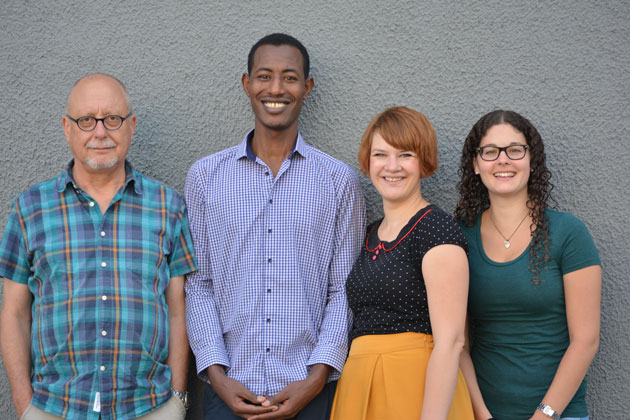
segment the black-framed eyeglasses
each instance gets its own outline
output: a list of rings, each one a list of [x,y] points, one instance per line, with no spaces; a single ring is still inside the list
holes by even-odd
[[[78,128],[82,130],[87,132],[92,131],[96,128],[98,122],[101,121],[106,129],[111,131],[119,129],[122,125],[124,121],[130,117],[132,114],[131,112],[124,117],[117,115],[109,115],[105,117],[101,118],[96,118],[92,116],[82,116],[76,119],[72,118],[70,115],[66,114],[69,119],[77,124]]]
[[[483,161],[493,161],[497,160],[501,152],[505,152],[506,156],[511,160],[519,160],[525,158],[526,152],[530,147],[527,145],[517,144],[506,146],[507,147],[487,146],[475,148],[477,152]]]

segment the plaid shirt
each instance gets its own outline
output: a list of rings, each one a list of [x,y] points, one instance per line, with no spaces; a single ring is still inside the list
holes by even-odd
[[[0,275],[28,286],[33,295],[31,341],[33,405],[54,415],[70,419],[107,419],[129,419],[144,415],[170,398],[170,369],[165,363],[168,354],[169,322],[165,293],[170,277],[186,274],[196,269],[184,202],[174,190],[133,170],[127,162],[125,184],[115,196],[104,215],[94,201],[73,182],[71,170],[72,162],[67,170],[55,178],[33,186],[14,200],[5,233],[0,246]]]
[[[275,178],[265,163],[254,155],[248,142],[251,131],[240,145],[200,160],[191,167],[186,184],[186,199],[199,270],[187,276],[186,291],[187,327],[200,378],[207,380],[205,369],[214,363],[229,367],[227,374],[257,394],[274,395],[289,383],[307,377],[309,365],[321,363],[334,367],[328,380],[337,379],[346,359],[350,316],[344,289],[346,278],[361,248],[365,230],[365,204],[359,178],[348,166],[306,144],[298,133],[295,149],[283,163]]]

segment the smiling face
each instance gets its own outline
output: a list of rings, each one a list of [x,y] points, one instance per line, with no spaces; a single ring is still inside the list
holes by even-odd
[[[98,122],[95,129],[86,132],[79,129],[76,123],[64,116],[62,120],[65,135],[75,160],[74,164],[76,170],[84,172],[93,172],[120,167],[124,168],[124,161],[134,133],[136,121],[135,115],[130,115],[118,130],[106,130],[102,122]],[[124,90],[116,80],[106,76],[100,75],[86,78],[78,82],[71,93],[68,103],[67,114],[76,119],[85,116],[101,118],[111,115],[127,116],[129,108]]]
[[[502,195],[517,196],[522,194],[527,195],[527,188],[530,172],[530,151],[526,152],[525,157],[519,160],[512,160],[507,157],[506,153],[502,151],[497,159],[493,161],[485,161],[477,154],[473,160],[474,171],[480,175],[482,183],[486,186],[491,199],[493,195]],[[485,136],[481,139],[479,147],[491,146],[504,147],[512,145],[527,145],[525,136],[511,125],[506,123],[495,125],[488,129]]]
[[[377,130],[373,136],[369,164],[369,175],[373,184],[381,196],[384,202],[397,203],[402,203],[408,200],[414,200],[421,197],[420,189],[421,175],[421,169],[417,155],[412,151],[407,151],[396,148],[387,143]]]
[[[267,129],[277,131],[283,131],[291,129],[297,130],[297,122],[302,106],[303,101],[307,98],[314,85],[313,79],[304,77],[303,61],[300,51],[295,47],[288,45],[262,45],[255,52],[251,74],[244,74],[242,78],[243,87],[246,94],[250,99],[256,122],[256,129]]]

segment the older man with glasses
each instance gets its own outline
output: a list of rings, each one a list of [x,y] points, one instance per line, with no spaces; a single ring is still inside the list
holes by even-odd
[[[64,172],[52,179],[35,185],[14,200],[6,229],[0,245],[0,276],[4,277],[3,305],[0,320],[0,344],[17,414],[20,419],[185,419],[187,400],[186,390],[189,350],[185,324],[184,275],[196,269],[184,201],[174,190],[135,171],[125,159],[135,130],[136,120],[124,85],[111,75],[90,74],[77,81],[69,96],[66,115],[62,119],[65,136],[74,157]]]

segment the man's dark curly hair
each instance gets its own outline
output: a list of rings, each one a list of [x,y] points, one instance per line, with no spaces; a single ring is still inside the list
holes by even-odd
[[[460,180],[457,186],[459,194],[459,200],[455,212],[455,219],[463,223],[467,226],[472,226],[478,216],[490,206],[488,191],[481,181],[480,177],[474,173],[473,162],[477,154],[477,148],[489,129],[495,125],[507,123],[523,134],[529,147],[531,172],[528,181],[528,200],[527,204],[532,218],[531,230],[533,239],[530,248],[529,270],[534,274],[532,281],[536,285],[540,284],[539,271],[549,259],[549,221],[545,211],[553,200],[550,195],[553,187],[550,181],[551,173],[547,168],[543,142],[539,133],[531,122],[516,112],[504,110],[495,110],[483,116],[475,123],[467,137],[463,147],[459,170]]]

